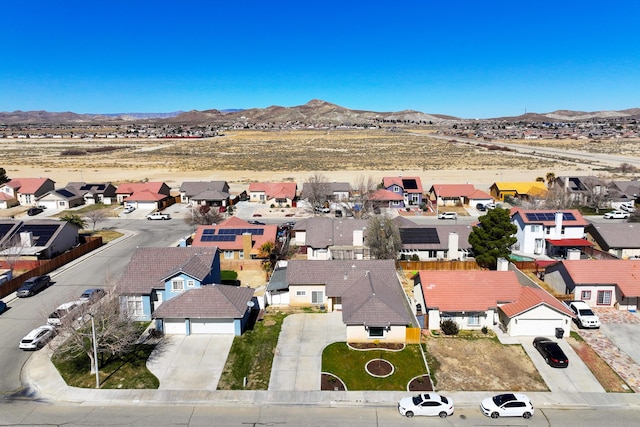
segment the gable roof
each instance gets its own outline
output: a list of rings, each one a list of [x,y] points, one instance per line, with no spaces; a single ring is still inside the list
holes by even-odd
[[[146,182],[142,183],[123,183],[118,186],[116,192],[118,194],[133,194],[137,192],[146,190],[153,193],[160,193],[163,191],[168,194],[165,187],[164,191],[163,188],[167,185],[163,182]]]
[[[476,191],[474,185],[470,184],[434,184],[431,189],[437,196],[442,198],[461,197],[468,197]]]
[[[369,272],[383,282],[391,283],[398,280],[394,260],[289,260],[287,267],[287,282],[289,286],[296,285],[325,285],[325,292],[328,297],[338,297]]]
[[[43,185],[49,181],[52,183],[56,183],[48,178],[15,178],[6,183],[6,185],[14,189],[22,194],[33,194],[39,191]]]
[[[389,190],[383,189],[379,189],[369,194],[368,200],[375,201],[403,201],[404,199],[403,195],[398,193],[393,192]]]
[[[295,231],[306,230],[305,239],[305,245],[314,248],[326,248],[332,246],[353,246],[353,239],[354,231],[358,230],[362,230],[365,236],[368,223],[368,221],[359,219],[339,219],[327,217],[313,217],[296,222]]]
[[[388,188],[393,185],[397,185],[401,187],[406,193],[423,193],[423,189],[420,177],[408,177],[401,176],[397,177],[383,177],[383,187]]]
[[[564,260],[559,263],[549,267],[556,269],[560,266],[564,267],[576,285],[600,285],[609,284],[618,286],[624,297],[640,297],[640,260]]]
[[[590,234],[603,250],[616,249],[627,249],[640,248],[640,224],[636,223],[591,223],[586,227],[585,231]]]
[[[149,189],[141,189],[130,194],[130,196],[126,198],[127,202],[137,201],[138,202],[148,202],[153,201],[155,202],[166,199],[168,196],[165,194],[158,193]]]
[[[397,280],[390,283],[382,280],[373,274],[367,273],[352,285],[342,296],[342,312],[343,322],[348,325],[362,325],[380,327],[391,325],[407,325],[413,322],[403,289]]]
[[[253,253],[258,253],[260,248],[265,242],[276,242],[278,226],[274,224],[260,225],[251,224],[233,215],[216,225],[200,225],[196,230],[192,245],[194,247],[216,247],[221,250],[243,250],[243,233],[251,233]],[[223,235],[236,237],[203,239],[204,234],[215,236],[221,236]],[[239,234],[229,234],[229,231],[224,232],[223,230],[233,230]]]
[[[514,191],[518,194],[525,194],[531,196],[538,196],[546,194],[548,190],[545,183],[537,181],[531,182],[495,182],[492,186],[499,190],[500,192],[509,191]]]
[[[109,183],[96,183],[74,182],[69,182],[66,187],[73,187],[77,189],[80,194],[84,194],[88,193],[93,194],[101,194],[106,197],[111,197],[115,196],[116,192],[116,187]]]
[[[177,271],[188,261],[192,258],[198,258],[205,265],[212,267],[218,251],[217,247],[208,248],[196,247],[147,247],[136,249],[119,282],[118,289],[119,293],[125,295],[134,295],[149,294],[154,289],[163,289],[166,277],[173,271]]]
[[[512,220],[516,215],[521,218],[524,224],[529,224],[549,226],[555,226],[555,214],[562,211],[563,215],[562,226],[585,226],[589,224],[578,210],[573,209],[557,210],[528,210],[516,207],[511,209],[510,214]]]
[[[473,228],[471,225],[462,225],[439,224],[435,225],[417,224],[410,220],[400,216],[393,219],[393,222],[398,226],[403,250],[429,250],[448,249],[449,245],[449,233],[458,233],[458,245],[460,249],[466,249],[471,247],[468,241],[469,236]]]
[[[472,271],[419,271],[419,280],[427,309],[438,309],[442,312],[471,311],[485,311],[492,308],[496,308],[499,304],[516,301],[521,292],[521,286],[514,271],[502,271],[474,270]]]
[[[229,187],[227,181],[186,181],[181,184],[180,188],[180,192],[182,192],[189,196],[197,195],[204,192],[209,191],[216,191],[224,193],[228,193]]]
[[[247,310],[247,304],[253,297],[254,289],[247,287],[239,287],[227,285],[207,285],[200,288],[191,289],[162,303],[153,313],[153,318],[231,318],[235,319],[242,318]]]
[[[573,312],[564,304],[559,301],[543,289],[529,286],[523,286],[521,294],[516,301],[500,306],[500,310],[503,312],[510,318],[531,310],[539,306],[544,305],[556,311],[573,318],[574,316]]]
[[[249,185],[249,192],[264,192],[269,199],[276,198],[295,199],[297,190],[297,184],[294,182],[266,183],[268,182],[251,182]]]

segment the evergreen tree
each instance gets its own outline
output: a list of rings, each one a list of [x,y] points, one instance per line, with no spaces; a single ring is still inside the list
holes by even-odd
[[[510,222],[510,215],[509,210],[500,208],[495,208],[487,211],[487,214],[479,218],[480,224],[473,229],[469,236],[469,243],[472,245],[476,261],[479,265],[488,268],[495,269],[497,264],[497,259],[501,257],[508,258],[511,252],[511,246],[518,241],[514,235],[517,231],[517,227]]]
[[[0,185],[10,181],[10,178],[7,176],[6,171],[4,168],[0,167]]]

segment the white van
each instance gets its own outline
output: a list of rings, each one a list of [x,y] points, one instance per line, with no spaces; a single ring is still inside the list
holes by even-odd
[[[54,326],[60,326],[63,319],[72,314],[78,310],[80,306],[86,303],[86,301],[73,301],[62,304],[55,311],[50,314],[47,320],[47,324]]]

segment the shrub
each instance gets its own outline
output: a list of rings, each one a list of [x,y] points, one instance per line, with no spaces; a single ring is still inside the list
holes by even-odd
[[[446,335],[457,335],[459,331],[459,328],[456,322],[450,319],[447,319],[440,322],[440,328],[442,332]]]
[[[420,259],[418,255],[417,254],[413,254],[411,257],[411,261],[420,261]]]
[[[488,328],[485,326],[484,325],[481,329],[481,331],[483,334],[487,334],[488,332]]]

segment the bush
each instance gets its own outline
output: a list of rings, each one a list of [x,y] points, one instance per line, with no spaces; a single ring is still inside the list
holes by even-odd
[[[456,322],[450,319],[447,319],[440,322],[440,328],[442,332],[446,335],[457,335],[459,331],[459,328]]]
[[[481,329],[481,331],[483,334],[487,334],[488,332],[488,328],[485,326],[484,325]]]
[[[417,254],[413,254],[411,257],[411,261],[420,261],[420,259],[418,255]]]

